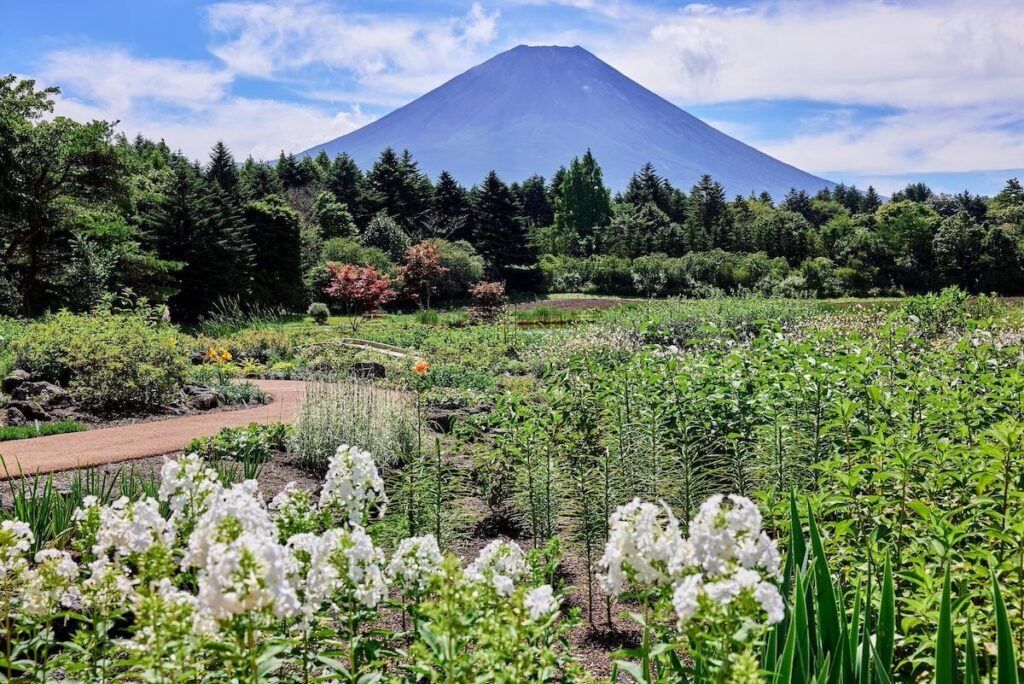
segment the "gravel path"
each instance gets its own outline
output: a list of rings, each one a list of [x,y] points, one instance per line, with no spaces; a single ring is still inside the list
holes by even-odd
[[[273,397],[272,403],[245,409],[188,416],[164,420],[0,443],[0,452],[11,475],[53,472],[82,467],[161,455],[181,450],[194,438],[213,435],[226,427],[238,427],[253,423],[288,422],[294,417],[304,392],[304,383],[300,381],[272,380],[251,381]],[[0,467],[0,481],[6,477]]]

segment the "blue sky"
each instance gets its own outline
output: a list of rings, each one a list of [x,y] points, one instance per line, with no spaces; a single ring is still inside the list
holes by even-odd
[[[0,29],[0,69],[63,88],[57,112],[76,117],[118,120],[122,129],[161,138],[192,156],[203,157],[214,142],[223,138],[239,156],[274,157],[280,149],[297,150],[339,136],[382,115],[479,62],[518,44],[579,44],[649,88],[728,133],[787,162],[826,177],[891,192],[911,180],[924,179],[940,190],[993,193],[1011,176],[1024,176],[1024,3],[1014,0],[809,0],[695,3],[642,0],[317,1],[45,0],[34,3],[7,1]]]

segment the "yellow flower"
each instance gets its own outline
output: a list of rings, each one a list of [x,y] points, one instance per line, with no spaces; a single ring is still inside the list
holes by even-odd
[[[426,374],[430,370],[430,363],[424,360],[419,360],[413,367],[413,372],[418,375],[422,375]]]
[[[230,352],[226,349],[223,349],[221,355],[221,359],[226,362],[231,361],[233,357],[232,356]]]

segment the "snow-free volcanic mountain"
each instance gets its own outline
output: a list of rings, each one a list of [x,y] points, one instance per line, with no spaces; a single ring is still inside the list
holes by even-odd
[[[767,191],[778,200],[792,187],[813,192],[834,184],[779,161],[719,131],[633,81],[581,47],[517,47],[494,57],[391,113],[351,133],[303,152],[312,155],[324,150],[331,156],[347,151],[364,169],[370,166],[384,148],[407,149],[431,177],[446,169],[465,185],[477,184],[492,168],[507,182],[522,180],[536,173],[547,175],[590,148],[604,170],[606,183],[616,191],[624,188],[630,176],[646,162],[652,162],[659,173],[684,190],[706,172],[722,183],[731,195]]]

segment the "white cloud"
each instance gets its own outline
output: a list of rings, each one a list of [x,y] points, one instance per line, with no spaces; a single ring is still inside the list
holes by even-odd
[[[490,55],[484,49],[496,39],[500,11],[488,11],[475,2],[463,17],[426,18],[343,12],[324,4],[309,2],[291,3],[230,2],[212,5],[207,11],[209,25],[215,36],[211,49],[234,72],[268,79],[295,77],[304,69],[323,67],[334,70],[338,80],[353,79],[368,98],[418,95]]]
[[[861,175],[891,175],[917,172],[956,172],[1019,167],[1024,156],[1024,131],[1006,126],[1015,115],[988,108],[959,108],[933,111],[909,111],[884,118],[869,125],[852,123],[829,130],[797,134],[785,140],[751,141],[760,149],[799,167],[821,173],[836,171]]]
[[[974,105],[987,102],[1024,103],[1024,43],[1020,39],[1020,27],[1024,25],[1024,4],[1013,0],[950,0],[904,4],[867,0],[841,2],[766,2],[740,11],[718,11],[703,5],[687,5],[688,12],[661,12],[655,20],[633,27],[633,37],[618,35],[601,40],[601,53],[615,66],[661,94],[693,104],[763,98],[798,98],[850,103],[895,105],[900,107]]]
[[[357,104],[347,110],[335,111],[305,104],[230,95],[231,76],[201,63],[133,57],[122,51],[89,50],[67,50],[48,54],[41,75],[43,80],[60,85],[65,93],[56,99],[55,113],[82,120],[101,119],[118,121],[118,129],[130,135],[140,132],[149,137],[165,139],[169,145],[193,158],[204,159],[215,142],[223,139],[238,157],[274,158],[282,150],[297,151],[347,133],[371,121],[375,117],[365,114]]]
[[[73,84],[77,94],[116,109],[127,107],[132,100],[147,99],[193,108],[206,106],[223,98],[232,80],[232,74],[203,62],[168,59],[135,59],[122,49],[89,48],[61,50],[49,53],[41,63],[40,78],[59,84]]]

